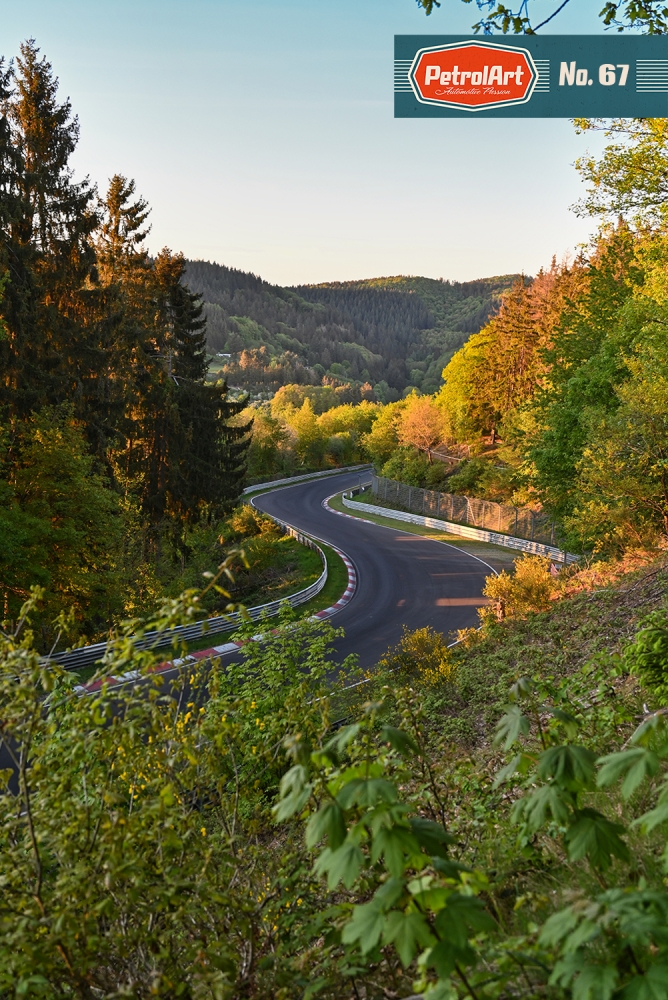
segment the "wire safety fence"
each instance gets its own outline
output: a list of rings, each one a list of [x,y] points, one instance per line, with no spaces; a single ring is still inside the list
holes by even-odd
[[[555,546],[555,526],[547,514],[527,509],[459,495],[448,494],[411,486],[379,476],[372,475],[372,494],[384,502],[415,513],[473,527],[501,533],[511,536]]]

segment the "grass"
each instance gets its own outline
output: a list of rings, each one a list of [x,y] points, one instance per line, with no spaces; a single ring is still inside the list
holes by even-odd
[[[489,563],[495,570],[512,569],[515,560],[521,553],[488,543],[467,539],[431,528],[403,522],[369,512],[362,513],[344,506],[342,500],[342,494],[338,494],[328,501],[333,509],[361,519],[397,530],[422,536],[453,545]],[[368,490],[353,499],[357,502],[376,503],[372,494]]]
[[[341,597],[347,585],[348,577],[347,569],[341,557],[330,547],[322,543],[318,543],[325,553],[328,567],[328,577],[324,588],[318,595],[296,609],[300,617],[311,615],[332,605]],[[187,651],[192,652],[208,648],[214,645],[221,645],[233,639],[233,630],[224,633],[208,634],[200,639],[188,644]],[[312,550],[299,546],[306,552],[316,555]],[[319,571],[322,564],[318,556]],[[309,586],[308,582],[303,586]]]
[[[435,731],[449,739],[472,746],[490,743],[494,726],[506,704],[510,685],[521,676],[558,676],[573,673],[598,654],[618,654],[636,632],[640,620],[650,612],[666,606],[668,602],[668,565],[663,555],[654,565],[629,573],[615,583],[558,600],[548,611],[530,614],[525,620],[509,620],[491,626],[479,641],[470,646],[458,646],[453,652],[455,667],[454,682],[426,692],[425,709]]]

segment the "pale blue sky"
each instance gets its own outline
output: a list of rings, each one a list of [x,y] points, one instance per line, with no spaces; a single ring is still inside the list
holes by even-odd
[[[60,77],[62,97],[69,95],[81,122],[81,142],[74,161],[78,175],[87,173],[103,187],[114,171],[133,177],[152,207],[151,250],[162,246],[254,272],[277,283],[319,282],[404,273],[461,280],[521,270],[530,273],[584,241],[594,224],[577,219],[568,208],[583,190],[571,164],[593,141],[577,136],[566,120],[394,120],[392,98],[393,39],[394,33],[465,33],[476,18],[476,5],[448,0],[428,19],[411,0],[62,0],[23,0],[4,7],[0,32],[3,54],[14,56],[21,40],[33,35]],[[550,25],[558,33],[600,33],[600,0],[577,0]],[[540,0],[540,10],[551,11],[554,5]]]

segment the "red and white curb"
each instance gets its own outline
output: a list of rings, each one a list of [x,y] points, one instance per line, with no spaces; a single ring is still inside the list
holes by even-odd
[[[327,497],[321,502],[321,506],[330,513],[357,521],[366,520],[364,517],[351,515],[335,509],[329,505],[329,501],[334,497],[340,495],[339,493],[334,493]],[[367,522],[368,523],[375,523],[373,522]]]
[[[104,686],[116,686],[137,680],[149,673],[159,675],[200,660],[222,656],[234,652],[250,641],[261,641],[265,633],[260,633],[247,640],[233,641],[189,654],[185,657],[152,665],[144,674],[135,670],[118,675],[108,676],[83,685],[76,685],[75,690],[83,694],[92,694],[98,691]],[[340,556],[346,566],[348,577],[346,588],[341,598],[329,607],[309,616],[311,621],[325,620],[342,610],[351,600],[357,588],[357,573],[354,564],[345,553],[327,541],[326,544]]]

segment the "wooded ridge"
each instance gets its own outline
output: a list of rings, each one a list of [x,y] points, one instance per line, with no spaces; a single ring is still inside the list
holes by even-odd
[[[191,290],[202,297],[207,323],[207,346],[210,353],[226,352],[234,356],[222,368],[232,384],[257,392],[274,391],[284,383],[322,384],[323,375],[334,381],[366,383],[379,387],[375,396],[383,403],[399,398],[409,386],[431,393],[440,385],[441,371],[454,352],[498,310],[501,293],[509,288],[517,276],[509,275],[462,283],[416,277],[377,278],[361,281],[281,288],[250,274],[210,262],[187,261],[186,281]]]

